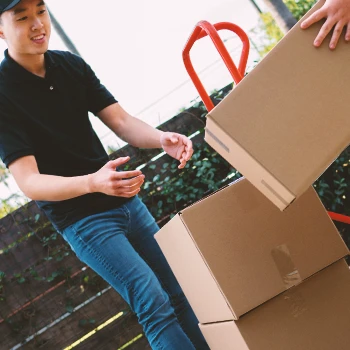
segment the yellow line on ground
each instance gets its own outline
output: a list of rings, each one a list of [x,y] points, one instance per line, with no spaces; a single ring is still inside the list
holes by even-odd
[[[65,350],[70,350],[72,349],[90,337],[94,334],[102,329],[114,321],[119,318],[123,315],[123,312],[118,313],[118,314],[106,321],[102,324],[94,329],[72,344],[64,349]]]
[[[139,334],[139,335],[127,343],[122,346],[123,347],[118,348],[118,350],[122,350],[126,348],[131,345],[131,344],[135,342],[143,336],[143,334]]]

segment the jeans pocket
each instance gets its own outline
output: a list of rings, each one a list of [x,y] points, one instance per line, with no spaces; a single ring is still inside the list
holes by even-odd
[[[76,253],[74,247],[73,248],[73,243],[71,242],[72,238],[72,235],[75,235],[75,230],[70,226],[69,226],[62,231],[60,233],[65,241],[68,243],[74,253]]]

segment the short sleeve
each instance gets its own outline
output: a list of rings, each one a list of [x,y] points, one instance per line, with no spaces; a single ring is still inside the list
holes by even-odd
[[[14,114],[10,112],[9,108],[6,108],[5,104],[0,100],[0,157],[3,162],[7,167],[15,160],[24,156],[30,155],[34,155],[34,150],[29,138],[27,134],[20,124],[16,119]]]
[[[90,66],[90,65],[85,62],[80,56],[74,55],[76,59],[80,60],[80,66],[82,63],[83,67],[84,80],[87,88],[87,92],[88,110],[96,115],[99,112],[110,105],[116,103],[117,101],[107,88],[102,84],[97,76]]]

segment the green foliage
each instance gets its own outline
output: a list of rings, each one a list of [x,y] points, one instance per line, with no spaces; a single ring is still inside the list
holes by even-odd
[[[286,5],[290,11],[297,20],[299,20],[303,17],[305,13],[309,11],[313,5],[318,1],[316,0],[283,0]]]
[[[8,170],[5,166],[3,162],[0,159],[0,182],[5,182],[7,179],[9,175],[9,171]]]
[[[349,216],[350,214],[350,147],[348,147],[333,163],[321,177],[314,184],[316,190],[320,198],[327,210],[342,214]],[[350,225],[345,223],[335,222],[338,229],[348,247],[350,247]],[[350,263],[350,259],[348,259],[349,265]]]
[[[79,320],[79,326],[85,328],[89,326],[94,325],[96,324],[96,320],[91,318],[89,319],[83,319]]]
[[[14,204],[8,199],[5,200],[0,200],[0,220],[3,216],[4,217],[15,210],[21,206],[18,204]]]
[[[262,57],[266,55],[279,41],[283,36],[283,34],[274,20],[272,16],[269,12],[265,12],[260,15],[261,19],[257,29],[252,32],[256,33],[260,33],[260,44],[258,47],[259,52]],[[316,0],[283,0],[286,5],[294,17],[299,20],[303,17],[306,12],[310,10],[313,5],[318,1]]]
[[[12,201],[10,200],[14,198],[9,198],[5,199],[0,199],[0,218],[4,217],[5,216],[13,211],[19,207],[19,205],[13,204],[13,199]],[[0,159],[0,183],[5,184],[5,186],[8,186],[7,181],[10,174],[8,169],[5,166]]]
[[[178,162],[165,155],[167,159],[154,177],[145,182],[141,197],[150,210],[154,217],[158,220],[181,209],[185,206],[200,199],[204,196],[217,190],[224,185],[228,177],[235,178],[241,176],[228,163],[209,146],[205,142],[194,144],[195,152],[192,157],[192,159],[182,171],[178,169]],[[150,165],[150,169],[155,168],[155,165]]]
[[[348,147],[334,162],[320,178],[315,183],[315,187],[322,201],[328,210],[343,213],[350,213],[350,147]]]
[[[259,53],[261,56],[265,56],[279,41],[283,36],[283,33],[277,25],[274,20],[272,16],[269,12],[260,14],[261,19],[260,20],[259,31],[262,30],[265,34],[260,38],[261,43],[259,47]]]

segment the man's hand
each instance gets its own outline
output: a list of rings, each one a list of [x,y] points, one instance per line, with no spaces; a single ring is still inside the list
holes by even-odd
[[[90,192],[101,192],[112,196],[116,196],[129,198],[135,196],[140,190],[140,188],[144,181],[144,176],[139,170],[129,171],[125,171],[117,172],[116,169],[119,166],[127,162],[131,158],[127,157],[118,158],[107,163],[98,171],[90,175],[89,180],[89,186]]]
[[[322,19],[326,18],[326,20],[319,32],[314,42],[314,46],[319,47],[329,32],[334,28],[331,40],[329,45],[330,49],[335,49],[341,35],[344,27],[346,27],[345,41],[350,41],[350,0],[326,0],[325,4],[318,10],[316,11],[309,17],[301,23],[301,28],[305,29],[309,27]]]
[[[191,157],[193,153],[192,141],[185,136],[177,133],[168,132],[164,132],[161,136],[160,141],[162,147],[164,151],[172,157],[180,161],[180,165],[177,167],[180,169],[184,168],[187,162]]]

